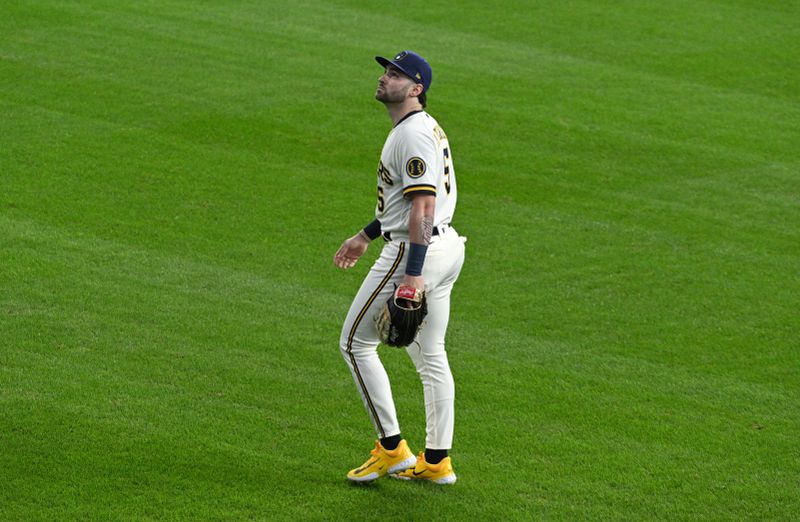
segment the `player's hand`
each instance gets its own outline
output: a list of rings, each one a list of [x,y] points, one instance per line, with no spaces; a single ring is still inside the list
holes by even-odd
[[[412,276],[405,273],[402,285],[403,284],[422,290],[424,290],[424,278],[421,276]]]
[[[342,269],[348,269],[353,267],[361,256],[365,253],[369,245],[369,241],[363,237],[360,232],[344,241],[334,256],[333,261],[336,266]]]

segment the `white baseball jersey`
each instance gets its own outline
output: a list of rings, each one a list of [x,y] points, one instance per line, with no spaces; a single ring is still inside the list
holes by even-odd
[[[435,119],[422,110],[409,113],[392,129],[383,147],[377,177],[378,189],[378,200],[375,217],[381,222],[382,231],[398,235],[408,234],[408,226],[412,194],[428,194],[436,196],[434,226],[451,224],[456,205],[457,191],[451,151],[446,135]]]

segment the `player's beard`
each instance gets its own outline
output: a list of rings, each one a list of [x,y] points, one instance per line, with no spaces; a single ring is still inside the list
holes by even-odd
[[[375,98],[379,101],[383,102],[384,104],[401,103],[406,99],[408,91],[414,86],[412,85],[406,86],[408,87],[393,91],[388,91],[385,86],[383,87],[379,87],[376,91]]]

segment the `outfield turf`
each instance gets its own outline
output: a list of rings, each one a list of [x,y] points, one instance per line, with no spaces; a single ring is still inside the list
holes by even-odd
[[[800,3],[779,0],[422,2],[328,1],[30,0],[0,3],[0,520],[793,520],[800,511],[800,70],[797,66]],[[448,347],[457,388],[454,464],[460,482],[448,489],[385,479],[365,488],[348,485],[344,474],[367,457],[375,436],[337,345],[341,320],[379,245],[351,272],[338,271],[330,260],[342,240],[372,219],[376,164],[391,121],[373,95],[380,69],[372,57],[408,48],[427,56],[435,73],[427,107],[449,133],[460,192],[455,227],[467,237],[467,262],[454,292]],[[406,354],[382,347],[405,435],[415,451],[424,444],[423,392]]]

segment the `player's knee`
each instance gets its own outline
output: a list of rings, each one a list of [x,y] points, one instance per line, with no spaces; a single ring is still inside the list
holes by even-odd
[[[422,354],[420,364],[417,364],[417,370],[420,374],[424,374],[437,381],[442,381],[448,379],[452,380],[452,376],[448,360],[445,353],[443,352],[432,355],[428,355]]]
[[[340,338],[339,344],[339,348],[341,353],[343,357],[348,358],[349,356],[349,352],[350,352],[348,343],[346,338],[342,337],[344,338]]]
[[[353,337],[351,332],[352,328],[349,324],[345,323],[342,328],[340,334],[339,342],[340,350],[344,353],[347,351],[350,339]]]
[[[369,350],[369,347],[355,337],[343,332],[340,338],[339,343],[340,352],[345,359],[349,360],[354,357],[357,358],[359,357]]]

